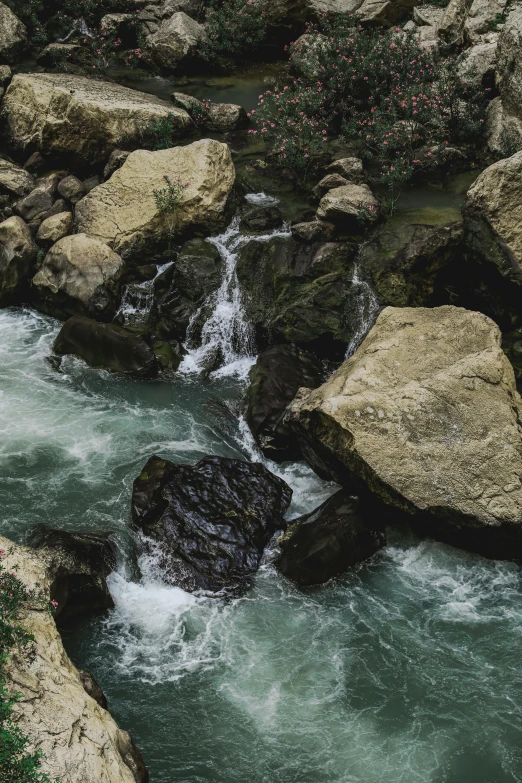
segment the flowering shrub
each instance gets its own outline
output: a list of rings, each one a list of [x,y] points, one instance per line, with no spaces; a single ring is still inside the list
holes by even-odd
[[[268,24],[268,19],[265,9],[265,0],[211,0],[207,7],[205,19],[206,37],[200,48],[200,52],[207,61],[219,62],[227,58],[241,59],[245,54],[250,54],[261,45],[265,37]]]
[[[379,178],[393,189],[397,184],[408,180],[418,171],[436,166],[445,160],[445,151],[449,144],[463,144],[475,139],[481,131],[485,113],[486,92],[458,78],[453,58],[443,58],[439,52],[422,48],[416,40],[398,28],[391,32],[358,27],[352,17],[343,16],[331,22],[323,21],[322,27],[310,26],[297,54],[306,61],[300,69],[306,76],[294,79],[281,90],[269,90],[262,96],[255,116],[258,130],[265,138],[270,156],[282,164],[291,166],[301,181],[306,178],[310,163],[330,134],[342,132],[349,140],[358,139],[365,155],[376,163]]]
[[[8,669],[8,657],[15,653],[29,662],[33,661],[37,653],[35,637],[23,629],[19,622],[21,609],[28,604],[46,609],[49,604],[43,591],[36,589],[29,589],[18,577],[15,571],[7,571],[0,562],[0,780],[9,783],[50,783],[49,778],[39,771],[42,753],[28,751],[29,740],[12,720],[13,705],[21,698],[18,694],[9,694],[6,683],[10,676]],[[0,549],[0,561],[5,557],[5,551]],[[53,609],[57,606],[56,602],[51,602]]]

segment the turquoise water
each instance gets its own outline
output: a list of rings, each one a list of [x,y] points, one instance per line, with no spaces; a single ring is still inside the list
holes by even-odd
[[[391,532],[386,549],[338,582],[302,593],[280,577],[267,558],[251,589],[241,599],[227,600],[192,596],[162,583],[153,558],[140,558],[141,581],[130,579],[133,539],[128,527],[131,483],[150,453],[189,463],[208,453],[249,458],[255,454],[236,409],[242,383],[227,377],[205,382],[188,377],[142,382],[120,379],[69,358],[60,374],[45,361],[59,323],[26,310],[0,311],[0,461],[2,476],[2,532],[20,541],[38,523],[71,529],[112,530],[120,546],[120,565],[109,581],[116,605],[112,612],[68,627],[63,638],[75,663],[92,671],[105,690],[114,716],[141,748],[154,783],[504,783],[522,781],[522,592],[519,566],[491,561],[433,542]],[[294,514],[314,508],[333,490],[300,464],[279,469],[295,490]]]

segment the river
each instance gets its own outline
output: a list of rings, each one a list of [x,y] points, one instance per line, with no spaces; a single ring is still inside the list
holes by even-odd
[[[389,530],[387,548],[336,582],[301,593],[272,567],[270,550],[249,591],[237,598],[194,596],[162,583],[153,555],[139,557],[140,577],[135,566],[136,543],[130,529],[130,498],[132,482],[149,456],[156,453],[178,462],[193,463],[206,454],[261,460],[239,413],[238,403],[245,388],[245,371],[254,359],[248,355],[248,329],[242,321],[232,256],[237,238],[232,227],[213,243],[228,257],[223,285],[214,306],[227,316],[230,329],[220,337],[209,323],[202,348],[192,349],[176,377],[137,382],[94,369],[69,356],[58,372],[47,360],[59,322],[26,309],[0,310],[0,458],[3,492],[3,533],[21,542],[39,524],[72,530],[112,531],[119,550],[119,566],[109,579],[116,607],[107,614],[70,623],[64,630],[64,643],[75,664],[93,672],[108,697],[110,709],[121,726],[130,730],[150,769],[152,783],[510,783],[522,780],[522,680],[520,674],[522,615],[520,568],[512,563],[490,561],[432,541]],[[275,465],[264,461],[294,488],[290,517],[312,510],[334,490],[303,464]],[[203,380],[194,372],[212,341],[229,339],[234,328],[239,336],[224,353],[228,367]]]

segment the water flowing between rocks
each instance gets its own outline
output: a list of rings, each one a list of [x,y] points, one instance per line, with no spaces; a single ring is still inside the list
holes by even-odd
[[[312,510],[335,489],[301,463],[275,465],[262,458],[235,406],[244,389],[244,374],[254,359],[249,325],[244,317],[235,270],[235,254],[242,240],[236,218],[225,233],[212,239],[225,261],[223,282],[212,302],[199,347],[191,347],[176,378],[137,382],[92,369],[68,356],[58,373],[46,360],[60,323],[26,309],[0,311],[0,457],[3,478],[4,532],[20,538],[40,523],[72,530],[112,530],[120,548],[120,566],[109,580],[116,607],[107,615],[69,624],[64,633],[65,644],[76,665],[91,670],[102,683],[113,715],[142,749],[153,783],[245,783],[505,783],[522,780],[520,654],[522,615],[520,571],[515,564],[487,560],[440,544],[390,532],[386,549],[336,582],[303,594],[274,570],[269,550],[249,592],[234,599],[191,595],[163,583],[153,555],[139,557],[141,578],[136,579],[129,516],[131,485],[147,458],[156,453],[178,462],[192,463],[208,453],[263,461],[295,490],[290,516]],[[128,319],[143,317],[150,305],[152,283],[126,295],[121,312]],[[375,316],[375,301],[354,269],[354,285],[361,286],[360,333],[354,336],[352,352]],[[196,374],[207,354],[218,346],[226,366],[203,382]]]

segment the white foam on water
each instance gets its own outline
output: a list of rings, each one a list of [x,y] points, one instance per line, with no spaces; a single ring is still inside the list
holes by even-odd
[[[354,261],[352,280],[352,286],[356,292],[354,319],[356,323],[356,327],[347,348],[345,359],[353,355],[372,326],[379,311],[380,306],[370,285],[360,275],[359,265]]]

